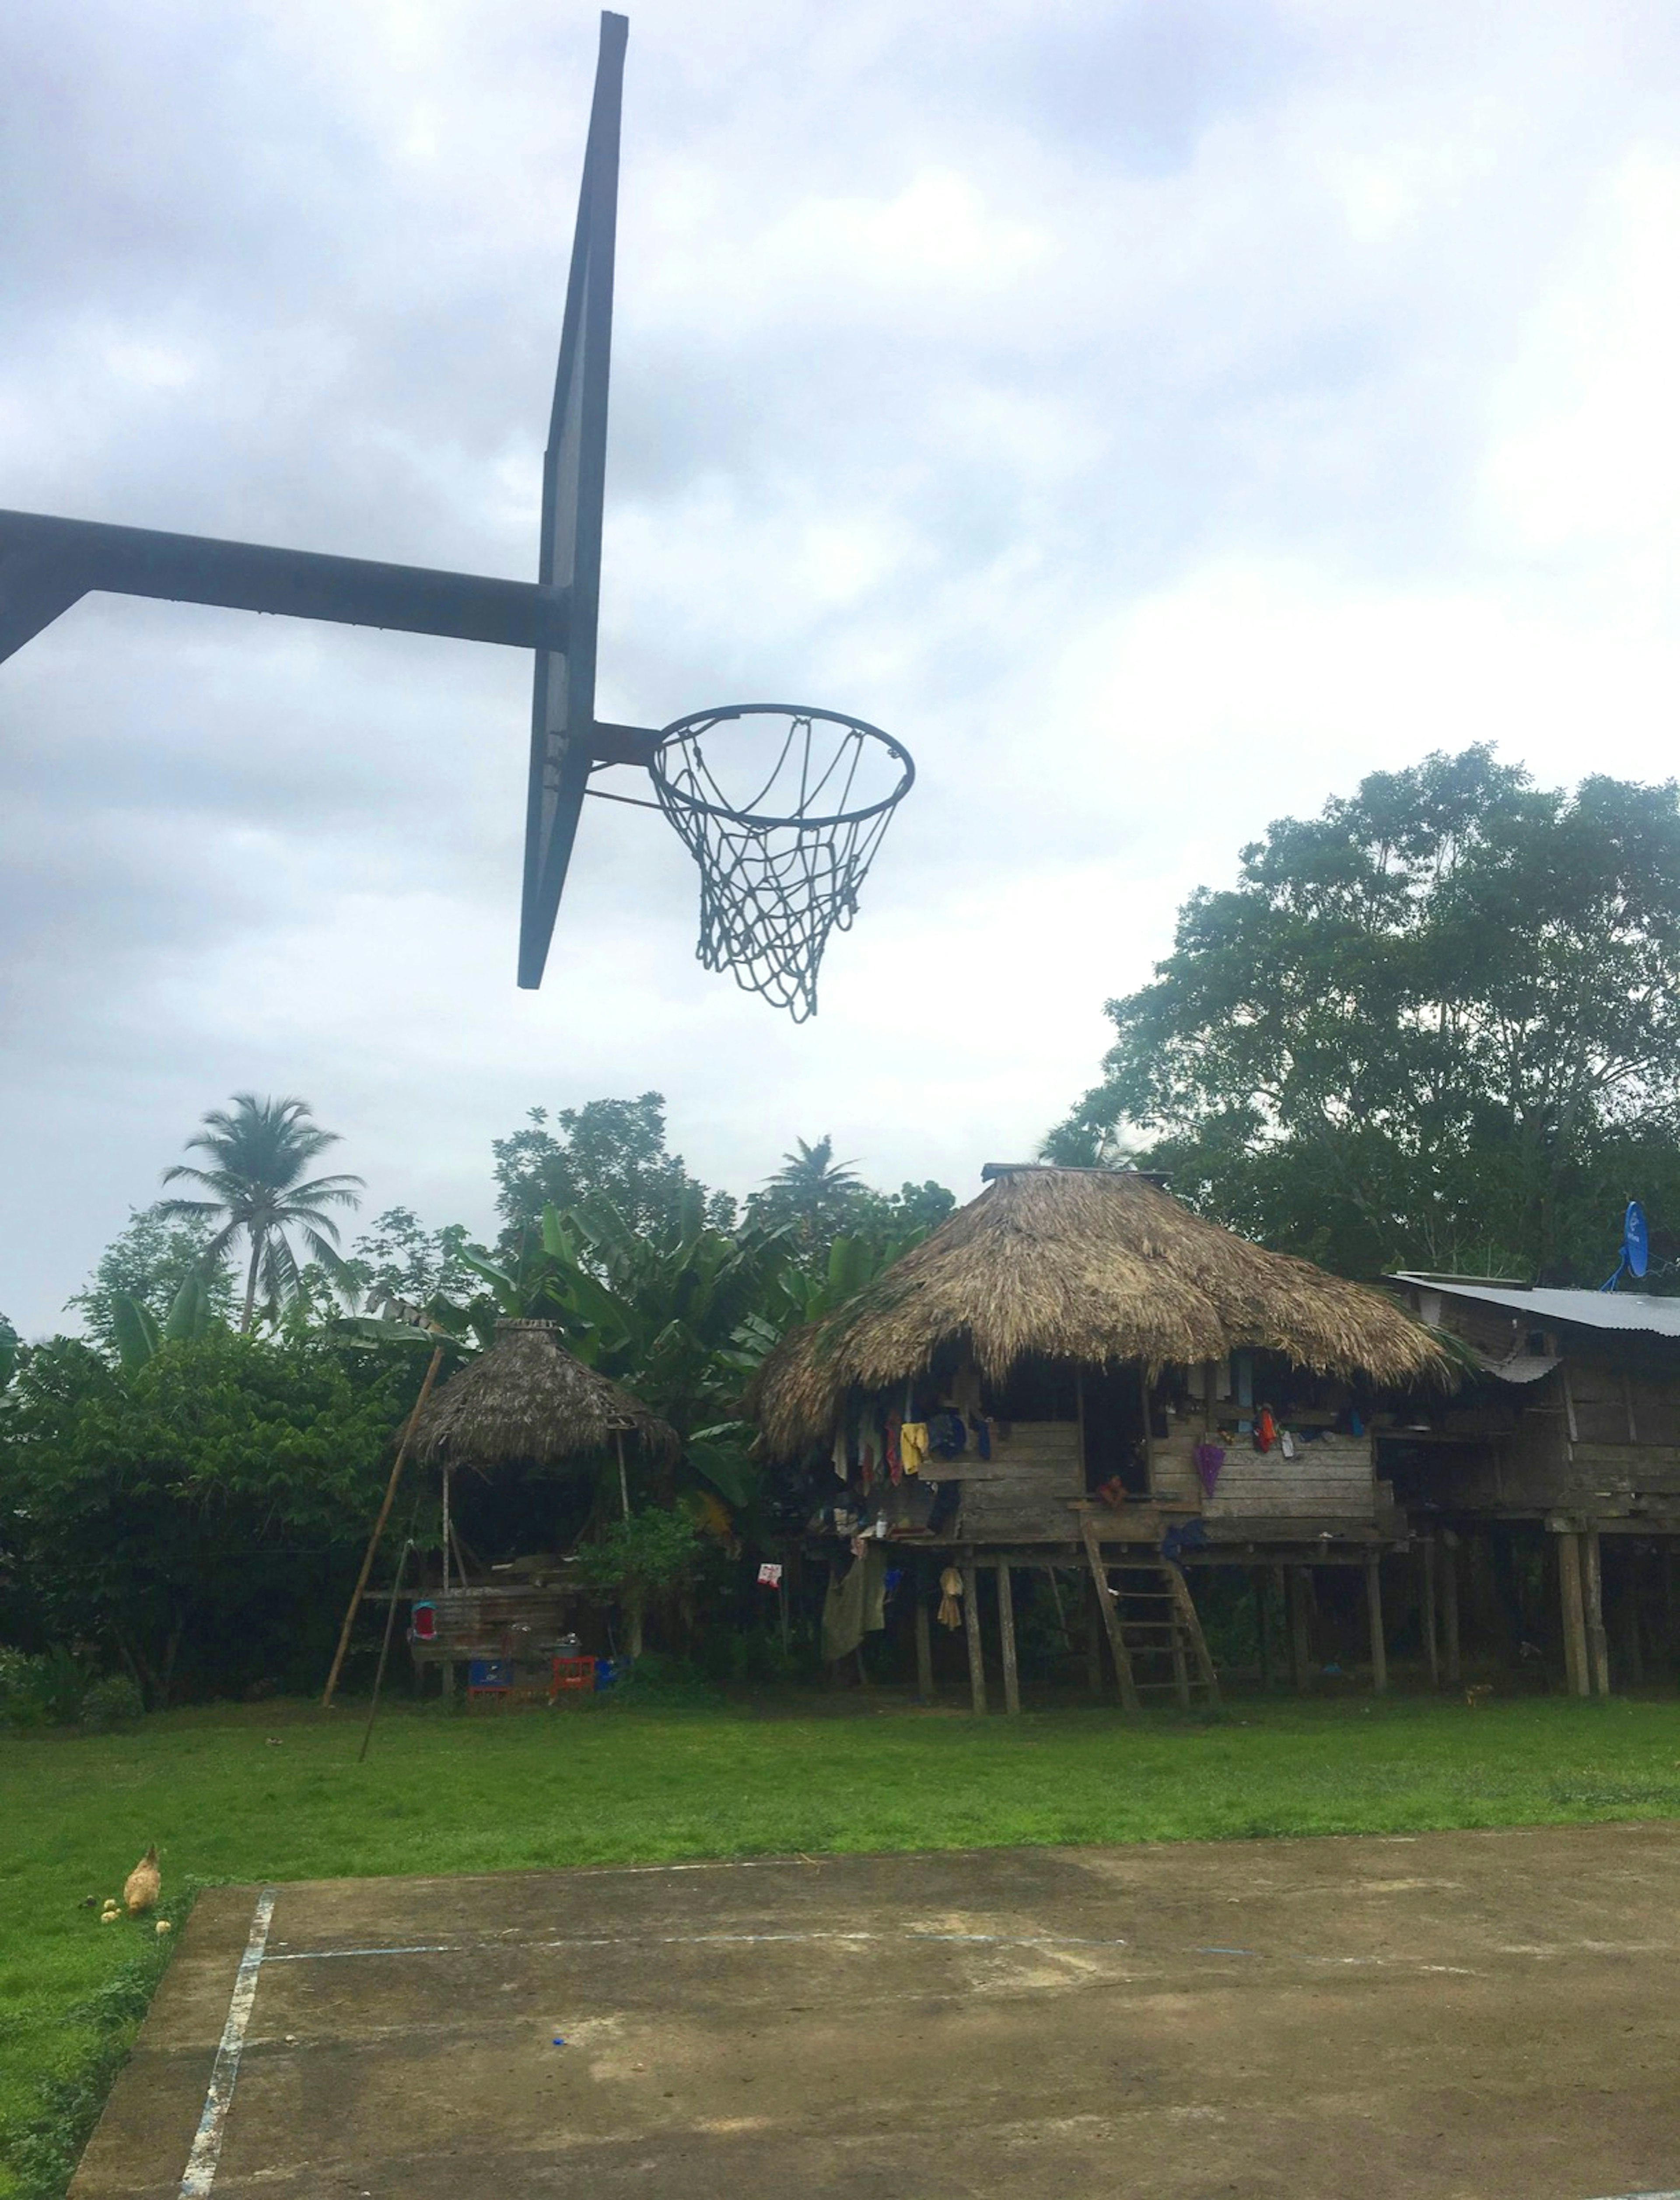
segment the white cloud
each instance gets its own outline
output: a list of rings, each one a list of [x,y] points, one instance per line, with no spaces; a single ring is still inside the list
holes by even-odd
[[[1191,886],[1229,876],[1243,841],[1379,768],[1483,737],[1558,781],[1595,769],[1665,775],[1676,672],[1677,318],[1667,269],[1680,200],[1679,35],[1663,9],[1185,0],[1181,9],[986,0],[953,40],[946,7],[651,3],[635,17],[628,86],[600,700],[603,715],[658,723],[715,701],[789,694],[867,716],[907,740],[921,769],[850,934],[831,948],[817,1023],[798,1031],[694,963],[694,879],[660,820],[602,805],[589,817],[541,994],[512,986],[530,668],[512,653],[148,605],[88,603],[0,670],[0,1001],[7,1003],[0,1136],[28,1161],[0,1194],[0,1308],[45,1324],[204,1109],[241,1085],[307,1093],[380,1203],[490,1223],[489,1145],[530,1107],[659,1088],[692,1167],[743,1191],[793,1137],[828,1132],[880,1181],[936,1173],[969,1191],[981,1161],[1019,1156],[1098,1073],[1104,998],[1144,978]],[[65,13],[33,0],[0,21],[0,68],[20,90],[0,176],[15,217],[0,244],[0,501],[516,574],[533,569],[538,476],[592,56],[593,15],[509,0],[231,10],[185,0]]]

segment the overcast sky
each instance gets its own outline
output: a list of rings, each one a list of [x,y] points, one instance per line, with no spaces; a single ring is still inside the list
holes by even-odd
[[[491,1228],[490,1144],[529,1109],[659,1088],[690,1167],[740,1192],[824,1132],[876,1182],[937,1175],[969,1197],[985,1160],[1020,1158],[1098,1074],[1107,998],[1145,977],[1188,888],[1228,880],[1244,840],[1383,768],[1485,736],[1554,782],[1595,769],[1659,779],[1673,769],[1680,476],[1680,11],[1635,0],[650,0],[630,11],[599,710],[650,724],[717,701],[793,695],[869,717],[906,741],[921,772],[803,1028],[696,966],[694,873],[659,817],[592,803],[541,992],[513,986],[530,666],[519,652],[108,598],[89,599],[0,670],[0,1308],[43,1330],[208,1108],[238,1089],[305,1095],[382,1207]],[[596,10],[564,0],[15,0],[0,12],[0,505],[534,578],[540,471],[596,38]]]

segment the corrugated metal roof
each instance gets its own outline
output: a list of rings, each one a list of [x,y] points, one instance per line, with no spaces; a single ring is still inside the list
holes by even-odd
[[[1663,1297],[1630,1292],[1472,1284],[1419,1273],[1399,1273],[1389,1279],[1449,1296],[1490,1304],[1525,1318],[1531,1327],[1562,1322],[1602,1331],[1645,1333],[1680,1339],[1680,1297]]]

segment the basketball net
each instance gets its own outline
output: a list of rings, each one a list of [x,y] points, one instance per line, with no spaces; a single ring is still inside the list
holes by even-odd
[[[740,986],[787,1010],[797,1023],[815,1014],[820,962],[832,932],[848,929],[857,911],[858,893],[895,809],[914,779],[914,765],[896,740],[860,721],[788,706],[749,705],[694,715],[664,730],[650,770],[659,805],[689,850],[701,874],[699,958],[706,968],[730,971]],[[706,742],[718,728],[733,737],[712,746],[730,758],[737,784],[752,772],[747,799],[732,800],[711,766]]]

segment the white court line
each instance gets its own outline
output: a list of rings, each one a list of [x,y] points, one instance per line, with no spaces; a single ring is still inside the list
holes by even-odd
[[[569,1948],[830,1943],[871,1943],[898,1940],[1026,1947],[1084,1946],[1121,1947],[1131,1945],[1127,1939],[1069,1936],[1022,1936],[992,1934],[907,1930],[899,1932],[852,1931],[795,1931],[648,1935],[568,1936],[526,1941],[506,1940],[350,1947],[278,1952],[266,1957],[269,1964],[441,1952],[482,1953]]]
[[[212,2191],[219,2163],[225,2130],[277,1896],[275,1887],[263,1887],[256,1905],[245,1950],[237,1974],[225,2026],[214,2064],[203,2111],[190,2150],[179,2190],[179,2200],[203,2200]]]

